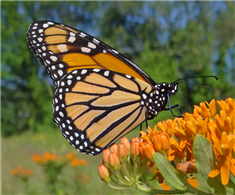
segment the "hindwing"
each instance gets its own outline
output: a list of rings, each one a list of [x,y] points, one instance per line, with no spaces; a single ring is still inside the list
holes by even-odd
[[[125,74],[99,69],[78,69],[70,72],[61,79],[56,90],[53,100],[53,116],[56,123],[69,143],[79,151],[94,155],[99,154],[102,150],[139,125],[146,120],[146,108],[144,105],[142,94],[144,90],[147,94],[151,90],[151,86],[141,80]]]

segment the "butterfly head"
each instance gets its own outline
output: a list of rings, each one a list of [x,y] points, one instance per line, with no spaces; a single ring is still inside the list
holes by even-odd
[[[175,95],[178,90],[178,82],[173,82],[169,84],[168,83],[166,90],[169,94],[170,95]]]
[[[164,110],[164,109],[167,103],[168,99],[170,95],[174,95],[178,90],[178,83],[176,82],[175,82],[168,84],[169,83],[164,83],[156,84],[153,89],[153,90],[150,94],[149,100],[146,105],[148,108],[148,113],[150,117],[150,119],[156,117],[160,111]]]

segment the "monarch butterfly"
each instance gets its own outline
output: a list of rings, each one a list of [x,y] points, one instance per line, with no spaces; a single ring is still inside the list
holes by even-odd
[[[157,116],[160,111],[165,110],[170,110],[178,105],[167,108],[165,107],[170,96],[175,94],[178,89],[178,82],[168,83],[155,83],[141,68],[114,49],[97,39],[83,32],[68,26],[54,22],[46,21],[39,21],[30,25],[27,34],[27,39],[29,46],[35,55],[51,76],[56,88],[52,103],[53,107],[53,117],[56,124],[61,130],[63,135],[74,148],[83,153],[92,155],[96,155],[130,131],[144,122]]]

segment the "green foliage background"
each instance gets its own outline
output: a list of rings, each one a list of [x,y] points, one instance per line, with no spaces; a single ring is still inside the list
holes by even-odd
[[[153,78],[157,83],[166,82],[172,82],[177,79],[187,77],[213,75],[218,77],[219,81],[209,78],[191,79],[187,82],[210,86],[213,90],[212,94],[208,89],[183,83],[179,87],[179,92],[187,101],[189,105],[189,110],[186,103],[177,95],[171,98],[172,105],[178,103],[184,111],[193,111],[193,105],[203,101],[210,101],[213,97],[217,100],[224,99],[228,97],[235,97],[235,41],[234,37],[235,29],[235,2],[200,2],[196,1],[188,2],[183,1],[171,2],[154,2],[142,1],[132,2],[120,1],[116,2],[110,1],[99,2],[83,1],[79,2],[71,1],[58,2],[34,1],[1,1],[1,97],[2,101],[1,108],[1,135],[5,137],[15,135],[26,131],[47,133],[48,131],[59,132],[52,119],[52,109],[51,104],[54,88],[48,74],[29,50],[26,39],[26,32],[30,23],[40,20],[49,20],[63,23],[86,32],[98,38],[133,60]],[[163,112],[149,124],[152,125],[161,120],[172,117],[170,112]]]

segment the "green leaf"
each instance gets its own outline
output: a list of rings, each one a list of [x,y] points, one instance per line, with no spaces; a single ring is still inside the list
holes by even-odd
[[[159,153],[155,153],[154,156],[154,161],[158,168],[161,173],[166,181],[171,185],[177,189],[180,190],[186,190],[186,188],[183,181],[182,180],[179,174],[172,166],[169,162],[163,155]]]
[[[227,194],[230,195],[230,194],[233,195],[235,194],[235,178],[231,172],[230,173],[230,179],[228,183],[225,187]]]
[[[201,135],[198,134],[195,139],[193,147],[193,151],[195,158],[198,171],[197,175],[199,184],[199,189],[210,192],[213,192],[225,194],[225,189],[221,182],[218,179],[218,177],[214,178],[209,178],[208,174],[212,171],[215,166],[215,161],[211,142],[206,138]]]

